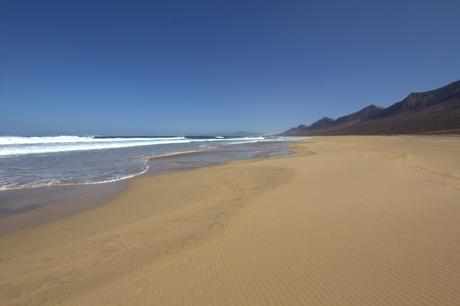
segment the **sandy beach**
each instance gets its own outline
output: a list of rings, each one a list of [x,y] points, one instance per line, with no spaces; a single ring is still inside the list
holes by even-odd
[[[0,236],[0,298],[2,305],[358,305],[460,305],[460,137],[437,136],[345,136],[340,137],[314,137],[314,143],[293,143],[295,153],[287,157],[235,162],[223,165],[130,180],[122,193],[102,206],[45,224]]]

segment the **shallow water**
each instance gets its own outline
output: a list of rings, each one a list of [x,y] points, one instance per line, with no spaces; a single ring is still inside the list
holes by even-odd
[[[221,164],[232,161],[254,159],[287,155],[291,152],[287,141],[259,142],[219,145],[200,144],[196,146],[197,150],[191,150],[190,146],[186,148],[177,146],[172,147],[156,148],[155,155],[151,156],[151,148],[139,148],[128,150],[124,149],[117,152],[113,150],[104,150],[92,152],[72,152],[77,154],[72,154],[68,152],[57,154],[38,155],[31,158],[20,158],[0,159],[0,163],[13,160],[22,161],[16,167],[22,166],[22,172],[39,170],[50,175],[72,175],[77,184],[59,185],[46,185],[41,187],[4,190],[0,192],[0,235],[28,227],[45,223],[93,208],[106,202],[124,190],[126,185],[123,180],[104,184],[79,184],[78,179],[87,172],[97,174],[96,178],[101,177],[97,171],[107,171],[119,175],[118,169],[120,165],[109,165],[113,163],[118,163],[128,156],[140,156],[145,163],[148,169],[143,175],[154,175]],[[40,176],[36,174],[35,176],[23,176],[30,180]],[[13,171],[13,166],[9,165],[9,171]],[[138,158],[133,158],[134,164]],[[45,165],[52,167],[48,170]],[[79,164],[75,164],[75,160],[79,161]]]
[[[201,152],[193,157],[177,155],[178,168],[190,168],[221,163],[229,160],[248,159],[255,158],[260,155],[288,154],[286,141],[291,138],[279,137],[274,138],[258,137],[221,137],[217,136],[207,137],[137,137],[95,138],[68,136],[55,137],[0,137],[0,190],[25,189],[44,186],[106,183],[125,179],[149,172],[163,172],[172,166],[164,164],[164,160],[150,158],[185,152]]]

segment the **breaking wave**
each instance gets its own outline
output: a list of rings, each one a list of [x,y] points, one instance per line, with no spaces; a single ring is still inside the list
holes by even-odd
[[[217,142],[228,141],[251,142],[264,140],[264,137],[242,137],[226,138],[220,137],[198,138],[190,138],[182,136],[176,137],[112,137],[80,136],[26,137],[12,136],[0,136],[0,156],[24,155],[31,154],[51,153],[77,151],[109,149],[156,145],[175,144],[179,144],[195,142]]]

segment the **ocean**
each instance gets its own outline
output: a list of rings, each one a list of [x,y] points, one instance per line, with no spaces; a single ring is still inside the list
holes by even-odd
[[[0,191],[36,188],[42,186],[99,184],[118,181],[148,173],[154,174],[177,169],[185,169],[223,163],[233,160],[252,159],[267,156],[277,156],[289,154],[288,142],[296,139],[292,137],[263,136],[251,137],[194,136],[153,137],[139,136],[128,137],[76,136],[57,136],[35,137],[0,136]]]

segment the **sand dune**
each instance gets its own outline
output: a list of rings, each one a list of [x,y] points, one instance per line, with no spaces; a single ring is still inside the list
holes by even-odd
[[[184,172],[132,180],[126,191],[104,206],[61,220],[0,237],[0,294],[3,305],[450,305],[460,305],[460,138],[452,137],[317,137],[314,143],[295,143],[296,154],[288,157],[236,163]]]

